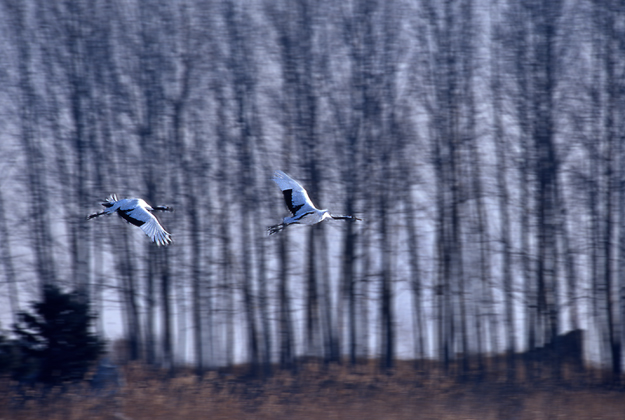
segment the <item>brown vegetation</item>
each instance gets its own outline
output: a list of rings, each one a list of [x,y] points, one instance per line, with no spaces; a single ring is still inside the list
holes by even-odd
[[[138,365],[125,367],[126,383],[116,396],[103,398],[93,396],[86,387],[77,387],[63,394],[53,389],[45,399],[18,400],[15,392],[9,392],[9,381],[2,381],[0,396],[0,419],[31,419],[62,420],[85,419],[179,420],[204,418],[217,419],[434,419],[514,419],[518,420],[541,419],[621,419],[625,410],[625,401],[622,390],[602,388],[591,384],[589,376],[564,381],[538,381],[534,384],[524,383],[510,385],[493,377],[479,382],[472,378],[461,383],[428,368],[428,374],[416,372],[412,363],[403,362],[390,374],[379,373],[373,364],[359,366],[354,369],[344,366],[305,365],[296,373],[280,372],[264,380],[252,379],[236,372],[209,372],[200,383],[192,373],[181,373],[173,378]],[[38,394],[33,390],[29,396]]]

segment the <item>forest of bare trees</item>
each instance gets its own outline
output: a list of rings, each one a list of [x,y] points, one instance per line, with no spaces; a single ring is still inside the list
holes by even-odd
[[[19,312],[50,283],[77,291],[98,312],[97,332],[109,339],[124,337],[130,359],[165,367],[192,363],[199,375],[217,367],[246,363],[256,375],[274,368],[295,369],[302,358],[353,364],[375,357],[383,370],[392,369],[398,359],[439,360],[444,368],[460,374],[484,367],[489,356],[501,356],[510,380],[518,374],[518,353],[565,345],[564,335],[581,329],[585,363],[621,375],[625,324],[625,4],[618,0],[345,0],[156,1],[120,0],[0,0],[0,288],[1,328],[7,331]],[[302,181],[314,203],[337,213],[358,215],[363,222],[328,221],[312,227],[292,227],[269,237],[265,229],[287,214],[280,191],[270,179],[277,168]],[[158,247],[116,217],[85,220],[111,192],[176,209],[158,216],[175,241],[170,247]],[[557,355],[548,366],[559,376],[562,361]]]

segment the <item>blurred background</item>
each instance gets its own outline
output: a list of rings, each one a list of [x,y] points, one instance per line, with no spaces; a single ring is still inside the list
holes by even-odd
[[[541,356],[556,376],[565,361],[603,368],[617,379],[622,370],[625,311],[625,6],[619,0],[462,0],[266,1],[0,0],[0,305],[2,334],[14,338],[13,326],[51,284],[71,293],[95,315],[90,329],[123,359],[169,368],[191,364],[198,372],[245,363],[251,372],[295,366],[302,358],[353,365],[375,358],[381,369],[392,369],[400,359],[437,361],[451,374],[484,371],[496,355],[511,379],[537,359],[518,354]],[[288,214],[281,193],[270,177],[279,168],[302,183],[317,207],[363,218],[362,222],[329,221],[313,227],[292,227],[270,237],[265,230]],[[156,247],[143,233],[116,217],[85,220],[110,193],[174,207],[175,212],[156,214],[175,240],[170,247]]]

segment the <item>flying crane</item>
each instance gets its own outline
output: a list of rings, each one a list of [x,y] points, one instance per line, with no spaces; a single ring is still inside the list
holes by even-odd
[[[353,216],[332,215],[326,208],[321,210],[316,208],[310,199],[306,191],[300,184],[285,173],[278,170],[273,173],[272,180],[279,186],[283,193],[285,202],[293,217],[285,217],[281,224],[268,227],[269,235],[279,232],[287,226],[293,224],[298,224],[313,225],[330,218],[334,219],[351,220],[363,220]]]
[[[101,203],[106,209],[101,212],[89,215],[86,219],[91,219],[103,215],[109,215],[117,212],[118,215],[130,223],[141,228],[152,241],[159,245],[169,245],[172,241],[171,235],[165,230],[151,211],[155,210],[166,211],[173,211],[172,207],[160,206],[152,207],[142,199],[138,198],[127,198],[119,200],[115,194],[113,194]]]

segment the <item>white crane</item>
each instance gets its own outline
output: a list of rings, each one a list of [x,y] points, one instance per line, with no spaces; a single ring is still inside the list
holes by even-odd
[[[353,216],[343,216],[333,215],[326,209],[321,210],[316,208],[310,199],[305,189],[296,181],[280,170],[274,172],[272,179],[279,186],[283,193],[286,204],[293,217],[284,217],[283,223],[268,227],[269,235],[279,232],[287,226],[293,224],[302,224],[311,225],[316,224],[326,219],[362,220]]]
[[[119,200],[115,194],[113,194],[100,204],[107,208],[101,212],[89,215],[86,219],[91,219],[103,215],[109,215],[117,212],[118,215],[130,223],[141,228],[147,235],[154,242],[158,245],[169,245],[172,241],[171,236],[161,225],[157,219],[151,212],[152,210],[173,211],[170,207],[162,206],[152,207],[142,199],[138,198],[127,198]]]

